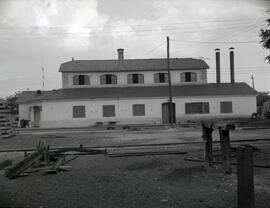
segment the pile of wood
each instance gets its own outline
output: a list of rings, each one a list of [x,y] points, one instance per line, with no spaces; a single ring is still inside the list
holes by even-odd
[[[70,166],[65,165],[78,157],[78,154],[106,154],[106,150],[89,149],[83,148],[83,146],[76,148],[65,148],[50,150],[49,146],[45,146],[44,144],[40,143],[37,147],[35,151],[30,154],[26,153],[25,158],[12,166],[5,172],[6,178],[13,179],[20,176],[25,176],[35,172],[41,172],[45,174],[56,174],[61,171],[65,171],[70,170]]]
[[[11,136],[12,136],[12,132],[13,132],[11,123],[10,118],[10,110],[6,102],[2,99],[0,99],[0,138],[7,138]]]

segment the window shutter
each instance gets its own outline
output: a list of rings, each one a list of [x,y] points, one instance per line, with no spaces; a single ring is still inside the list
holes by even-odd
[[[166,84],[168,81],[168,73],[164,73],[165,81]]]
[[[139,82],[137,83],[144,83],[144,75],[142,74],[138,74],[138,78]]]
[[[73,106],[73,118],[84,118],[85,116],[85,106]]]
[[[128,84],[132,84],[133,82],[132,83],[133,79],[132,74],[128,74],[127,77],[127,82]]]
[[[100,84],[106,84],[106,75],[101,75],[100,78]]]
[[[145,116],[145,105],[143,104],[133,104],[132,108],[133,106],[133,116]]]
[[[111,84],[117,84],[117,76],[115,75],[111,75]]]
[[[226,101],[224,102],[220,102],[220,112],[223,113],[232,113],[232,109],[233,111],[232,106],[232,102],[230,101]]]
[[[192,82],[196,82],[197,80],[197,74],[192,72],[191,75],[191,80]]]
[[[191,103],[185,103],[185,110],[186,114],[191,114]]]
[[[73,76],[73,85],[79,85],[79,76],[77,75],[75,76]]]
[[[84,84],[86,85],[90,85],[90,77],[87,75],[85,75],[84,78]]]
[[[181,82],[185,82],[185,73],[181,73],[180,76],[180,78]]]
[[[159,73],[155,73],[157,74],[154,74],[154,83],[159,83]]]
[[[210,103],[207,102],[203,103],[203,113],[209,113],[209,104]]]
[[[113,105],[103,105],[103,117],[115,117],[115,106]]]

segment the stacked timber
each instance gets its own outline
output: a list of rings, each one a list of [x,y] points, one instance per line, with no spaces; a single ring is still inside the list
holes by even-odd
[[[11,136],[12,134],[12,128],[10,118],[10,110],[7,105],[5,101],[4,100],[0,100],[0,138],[7,138]]]

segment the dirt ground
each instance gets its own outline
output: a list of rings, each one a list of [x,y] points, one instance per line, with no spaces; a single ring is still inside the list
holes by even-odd
[[[237,186],[235,165],[231,175],[223,175],[220,165],[216,165],[212,168],[205,168],[203,163],[184,161],[185,156],[203,157],[203,144],[186,144],[169,147],[183,151],[187,151],[189,155],[171,155],[111,158],[103,155],[92,155],[81,156],[69,163],[71,170],[54,175],[45,175],[39,172],[25,177],[21,177],[11,180],[4,176],[4,171],[0,171],[0,207],[89,207],[98,208],[155,207],[174,208],[178,207],[193,208],[224,208],[237,207]],[[201,141],[201,129],[187,128],[170,129],[166,128],[153,129],[102,131],[81,130],[71,131],[67,130],[51,131],[25,131],[14,137],[0,141],[0,149],[33,148],[41,140],[53,147],[66,146],[77,146],[81,143],[85,146],[101,146],[131,144],[145,144]],[[270,169],[264,168],[254,168],[254,176],[256,207],[269,208],[270,190]],[[231,131],[231,140],[240,139],[269,138],[270,129],[262,130],[241,130]],[[261,150],[254,153],[255,163],[266,164],[270,165],[269,151],[270,153],[270,143],[258,144],[252,144]],[[12,158],[16,160],[23,159],[23,153],[0,153],[0,159]],[[214,130],[213,138],[218,141],[218,133]],[[124,150],[117,148],[113,148],[108,150],[114,152]],[[218,143],[213,148],[218,150]]]

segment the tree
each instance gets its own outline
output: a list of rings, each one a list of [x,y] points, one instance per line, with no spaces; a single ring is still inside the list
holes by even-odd
[[[6,99],[7,103],[10,108],[11,112],[11,114],[15,115],[18,114],[18,103],[16,101],[19,95],[19,93],[15,92],[15,93],[6,97]]]
[[[257,106],[262,106],[264,102],[270,100],[270,97],[269,92],[258,92],[257,99]]]
[[[268,27],[267,29],[261,29],[260,34],[259,34],[261,38],[261,42],[262,46],[266,49],[270,49],[270,27],[269,29],[270,25],[270,19],[267,19]],[[270,55],[269,55],[265,58],[270,65]]]

